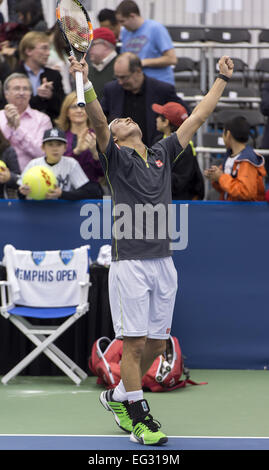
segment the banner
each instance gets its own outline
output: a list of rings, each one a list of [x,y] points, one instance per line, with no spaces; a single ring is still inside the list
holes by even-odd
[[[183,353],[186,358],[186,365],[192,368],[262,369],[269,367],[269,351],[268,278],[269,264],[268,245],[269,223],[269,207],[268,203],[190,202],[176,203],[177,231],[180,243],[176,247],[173,257],[178,274],[179,285],[171,334],[179,338]],[[101,201],[78,201],[74,202],[62,201],[10,201],[0,200],[0,254],[4,245],[9,243],[20,249],[27,249],[39,252],[52,249],[71,250],[84,244],[90,244],[92,261],[96,260],[100,247],[111,243],[109,231],[111,227],[107,222],[110,212]],[[97,219],[91,219],[93,211]]]

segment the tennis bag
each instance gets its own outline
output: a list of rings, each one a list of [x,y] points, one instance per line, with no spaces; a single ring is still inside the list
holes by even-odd
[[[169,391],[186,386],[188,384],[197,385],[199,384],[190,380],[190,371],[185,367],[181,350],[178,339],[175,337],[170,336],[166,343],[166,350],[164,354],[157,357],[148,371],[144,376],[142,380],[142,386],[144,390],[149,390],[153,392],[162,392]],[[97,377],[97,384],[103,385],[108,389],[115,388],[121,379],[120,374],[120,363],[122,355],[122,340],[115,339],[111,341],[108,337],[101,337],[94,343],[88,364],[91,371]],[[185,378],[181,379],[184,374]]]

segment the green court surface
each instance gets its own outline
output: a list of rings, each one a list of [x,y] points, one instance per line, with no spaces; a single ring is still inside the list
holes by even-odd
[[[170,436],[203,436],[252,437],[269,437],[269,419],[268,390],[269,378],[268,371],[226,370],[191,370],[191,379],[197,382],[208,382],[207,385],[195,386],[189,385],[185,388],[165,393],[156,393],[146,392],[145,397],[150,405],[152,415],[161,422],[163,431]],[[112,413],[106,411],[99,402],[99,395],[103,388],[96,384],[96,377],[90,377],[79,386],[74,385],[67,377],[40,377],[18,376],[6,385],[0,384],[0,406],[1,410],[0,435],[20,434],[83,435],[126,435],[115,423]]]

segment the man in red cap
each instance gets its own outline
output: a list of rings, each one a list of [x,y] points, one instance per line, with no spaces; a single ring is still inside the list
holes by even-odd
[[[192,141],[190,141],[188,145],[182,153],[177,161],[173,166],[171,174],[172,178],[172,198],[175,200],[195,200],[204,198],[204,180],[196,156],[196,152]],[[157,114],[156,122],[156,126],[161,135],[161,138],[165,138],[169,136],[178,129],[188,116],[187,110],[180,103],[174,102],[167,102],[166,104],[162,105],[154,103],[152,106],[153,111]]]
[[[116,47],[116,38],[113,32],[109,29],[105,27],[95,28],[93,32],[93,39],[89,54],[89,75],[96,91],[97,96],[100,101],[102,97],[104,85],[108,82],[113,80],[114,76],[114,71],[113,69],[115,60],[117,56]]]

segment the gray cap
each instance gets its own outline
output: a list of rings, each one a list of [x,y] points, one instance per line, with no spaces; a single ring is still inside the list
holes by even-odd
[[[44,132],[43,139],[43,143],[49,141],[57,140],[62,142],[67,143],[67,138],[66,140],[65,132],[60,129],[56,128],[52,128],[52,129],[47,130]]]

